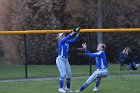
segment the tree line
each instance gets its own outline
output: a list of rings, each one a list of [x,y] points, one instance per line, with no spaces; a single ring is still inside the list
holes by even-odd
[[[0,0],[0,30],[6,31],[10,30],[26,30],[35,29],[39,30],[54,29],[71,29],[75,25],[79,25],[82,29],[93,28],[97,28],[97,20],[98,14],[97,12],[98,0]],[[103,0],[103,28],[136,28],[140,27],[140,0]],[[27,56],[28,64],[55,64],[55,59],[57,55],[57,45],[56,34],[39,34],[31,35],[31,34],[26,36],[27,44]],[[135,55],[140,56],[139,50],[140,44],[140,37],[139,39],[140,33],[138,32],[133,32],[127,33],[129,32],[121,33],[115,32],[113,33],[103,33],[103,41],[107,46],[106,50],[108,61],[113,63],[117,62],[117,60],[119,53],[124,47],[128,46],[134,51]],[[24,60],[24,35],[0,35],[0,56],[5,58],[7,63],[14,63],[23,64]],[[88,39],[89,33],[81,33],[79,42],[74,44],[70,51],[70,60],[71,64],[88,64],[87,59],[88,58],[78,55],[79,50],[78,52],[77,47],[81,47],[81,43],[86,41],[86,42],[90,43],[90,48],[92,52],[96,51],[97,41],[96,33],[90,33],[90,42]],[[78,59],[83,58],[83,61]],[[140,58],[137,59],[140,60]]]

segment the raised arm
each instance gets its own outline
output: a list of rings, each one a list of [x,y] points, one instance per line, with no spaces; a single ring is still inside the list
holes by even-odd
[[[74,39],[68,40],[68,43],[72,43],[77,41],[79,36],[79,32],[78,32]]]
[[[72,31],[72,32],[60,41],[60,43],[64,43],[65,42],[72,37],[72,36],[76,33]]]
[[[86,42],[82,44],[82,46],[85,50],[86,53],[84,54],[91,57],[97,57],[101,55],[102,51],[95,53],[89,53],[91,52],[87,49],[87,45]]]
[[[72,43],[78,40],[79,35],[80,31],[80,27],[78,26],[74,26],[71,31],[73,31],[71,33],[64,38],[62,39],[60,43],[64,43],[65,42],[69,39],[75,34],[77,34],[75,38],[71,40],[68,41],[68,43]]]
[[[92,57],[97,57],[101,56],[102,51],[95,53],[85,53],[85,55]]]

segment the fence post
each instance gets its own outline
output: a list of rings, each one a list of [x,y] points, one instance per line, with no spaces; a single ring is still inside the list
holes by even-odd
[[[90,69],[89,68],[90,72],[90,76],[92,73],[92,67],[91,58],[89,57],[88,59],[89,63],[89,67]],[[91,46],[90,41],[89,43],[90,39],[90,33],[88,33],[88,47],[90,51]]]
[[[102,0],[98,0],[98,17],[97,21],[98,19],[97,28],[102,28],[103,20],[103,4]],[[103,42],[103,33],[102,32],[98,32],[97,35],[97,40],[98,44]]]
[[[28,78],[27,71],[27,53],[26,40],[26,34],[24,34],[24,59],[25,71],[25,78],[27,79]]]

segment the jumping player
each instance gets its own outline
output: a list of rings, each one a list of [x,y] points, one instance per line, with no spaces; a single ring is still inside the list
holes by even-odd
[[[97,47],[97,52],[95,53],[91,53],[87,50],[87,46],[86,42],[82,44],[82,46],[85,50],[86,51],[85,55],[92,57],[96,59],[96,67],[97,69],[87,80],[80,88],[79,90],[75,91],[76,92],[80,92],[84,90],[85,88],[89,86],[89,84],[90,84],[94,81],[96,80],[96,87],[92,90],[95,92],[97,92],[99,87],[100,82],[102,77],[106,77],[108,74],[108,68],[107,61],[105,53],[105,51],[104,51],[106,47],[104,44],[100,43]]]
[[[71,80],[71,68],[68,61],[68,56],[69,44],[70,44],[77,41],[79,36],[79,31],[77,30],[81,30],[77,27],[74,27],[74,28],[70,34],[66,36],[65,37],[65,33],[62,33],[58,34],[58,41],[59,39],[58,44],[58,57],[56,59],[56,64],[60,73],[59,83],[59,87],[58,91],[62,93],[65,93],[66,91],[68,92],[72,92],[70,84]],[[64,80],[66,77],[66,86],[65,91],[63,87]],[[76,34],[76,36],[72,39],[70,38]],[[76,30],[78,31],[75,31]]]

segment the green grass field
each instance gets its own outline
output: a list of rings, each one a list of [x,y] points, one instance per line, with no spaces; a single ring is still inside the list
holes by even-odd
[[[57,69],[56,65],[28,65],[28,78],[33,78],[48,77],[58,77],[59,75],[58,69]],[[1,64],[0,67],[0,80],[3,79],[14,79],[25,78],[25,70],[24,65],[9,65]],[[125,74],[139,74],[140,72],[140,67],[139,69],[135,71],[131,71],[125,70],[120,71],[119,66],[119,64],[109,64],[109,75],[114,75],[118,74],[116,75]],[[72,70],[72,75],[75,76],[88,76],[89,74],[89,65],[73,65],[71,66]],[[92,66],[92,71],[96,70],[95,69],[95,65]]]
[[[59,93],[57,92],[58,88],[58,80],[43,80],[41,81],[32,81],[6,82],[0,82],[0,93]],[[138,76],[126,76],[124,77],[110,77],[102,79],[102,80],[99,93],[139,93],[140,91],[139,87],[140,85],[140,77]],[[54,77],[58,77],[59,75],[56,65],[28,65],[28,77],[31,78]],[[7,79],[20,79],[25,77],[25,72],[24,65],[7,65],[1,64],[0,67],[0,80]],[[109,76],[111,75],[115,75],[134,74],[138,74],[140,73],[140,69],[139,69],[135,71],[128,71],[126,70],[120,71],[119,66],[119,64],[109,64]],[[77,65],[72,65],[71,67],[72,69],[73,77],[76,76],[89,76],[89,66],[87,65],[81,65],[75,66]],[[75,90],[79,88],[86,80],[88,78],[84,78],[80,79],[73,79],[72,82],[72,89]],[[92,93],[92,90],[95,85],[95,82],[94,82],[82,93]],[[92,68],[93,72],[95,70],[95,66],[93,64]]]
[[[17,82],[0,82],[0,93],[59,93],[57,92],[58,88],[58,81],[56,80],[45,80],[41,81],[33,81]],[[140,88],[139,90],[140,82],[139,84],[140,78],[140,77],[128,76],[130,77],[109,77],[102,79],[102,81],[100,87],[100,91],[97,93],[140,93]],[[85,78],[81,79],[73,79],[72,82],[72,89],[75,90],[79,88],[85,81],[88,78]],[[93,93],[92,90],[95,85],[95,82],[93,82],[89,87],[85,89],[82,93]]]

